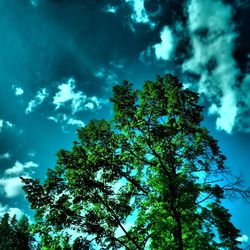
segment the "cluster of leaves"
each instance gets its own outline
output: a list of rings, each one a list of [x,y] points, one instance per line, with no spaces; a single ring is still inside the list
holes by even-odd
[[[0,224],[0,249],[3,250],[26,250],[35,249],[33,244],[35,240],[30,231],[30,227],[28,219],[26,216],[23,216],[18,220],[15,215],[11,218],[8,213],[5,213],[1,219]]]
[[[237,191],[245,197],[249,197],[249,190],[238,190],[239,181],[227,183],[230,172],[224,165],[225,156],[221,153],[216,141],[202,125],[202,107],[198,105],[198,94],[184,88],[172,75],[157,78],[155,82],[146,81],[141,90],[133,90],[132,85],[125,81],[122,85],[113,87],[114,118],[110,121],[102,120],[91,121],[85,127],[78,130],[79,141],[75,142],[71,150],[60,150],[56,167],[48,170],[47,177],[44,184],[32,179],[23,179],[25,192],[32,208],[36,213],[36,232],[40,233],[44,246],[53,249],[51,245],[57,242],[58,249],[64,249],[62,239],[68,238],[73,230],[77,236],[74,249],[89,249],[96,246],[100,249],[167,249],[171,250],[194,249],[239,249],[237,238],[240,232],[230,221],[231,216],[228,210],[222,206],[221,201],[229,192]]]

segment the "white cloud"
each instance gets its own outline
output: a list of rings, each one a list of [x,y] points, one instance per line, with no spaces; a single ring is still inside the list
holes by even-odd
[[[171,29],[167,26],[165,26],[161,32],[160,35],[161,41],[162,42],[153,46],[155,51],[155,55],[158,60],[163,59],[161,60],[166,60],[170,59],[171,56],[175,47],[175,43],[173,35]]]
[[[192,46],[193,53],[192,57],[183,64],[183,70],[191,72],[200,75],[198,90],[205,95],[212,104],[210,108],[210,114],[214,114],[218,116],[216,123],[217,129],[224,130],[230,134],[235,124],[237,112],[237,96],[235,91],[235,87],[239,74],[239,70],[233,57],[234,47],[234,42],[237,35],[234,29],[231,6],[220,1],[212,0],[190,0],[188,7],[188,28]]]
[[[56,124],[58,121],[58,119],[57,118],[53,116],[49,116],[48,118],[47,116],[47,119],[55,122]]]
[[[235,120],[237,113],[236,99],[233,91],[229,90],[226,94],[225,92],[224,95],[221,99],[221,106],[217,108],[216,104],[212,104],[209,109],[209,114],[217,114],[218,116],[217,120],[216,121],[216,128],[219,130],[224,130],[228,133],[231,133],[233,127],[235,123]]]
[[[146,12],[144,5],[144,0],[126,0],[126,1],[132,8],[134,12],[131,16],[132,20],[133,20],[138,23],[145,23],[149,24],[152,29],[155,25],[154,23],[150,21],[149,17]]]
[[[14,166],[10,168],[5,170],[5,174],[10,175],[12,174],[17,175],[23,172],[25,169],[36,168],[38,167],[38,164],[33,162],[34,161],[30,161],[23,164],[18,161],[16,161]]]
[[[80,127],[84,127],[85,125],[85,123],[80,120],[75,119],[71,118],[67,121],[67,124],[72,125],[74,125]]]
[[[248,236],[247,235],[243,235],[239,237],[236,239],[236,240],[240,242],[248,242]]]
[[[34,111],[34,109],[38,106],[42,104],[46,97],[48,97],[49,93],[48,93],[46,88],[42,88],[44,89],[39,90],[34,98],[35,99],[33,99],[28,103],[28,107],[26,108],[25,113],[28,114]]]
[[[24,90],[20,87],[15,87],[15,95],[18,96],[23,95],[24,94]]]
[[[92,102],[88,102],[84,105],[85,109],[93,110],[95,106],[94,105]]]
[[[11,158],[11,154],[8,152],[7,152],[3,154],[0,154],[0,160],[3,159],[10,159]]]
[[[81,110],[82,110],[83,106],[82,105],[85,101],[87,97],[86,96],[83,92],[79,91],[75,92],[74,90],[76,86],[75,85],[75,80],[71,78],[66,82],[68,83],[64,83],[58,86],[59,91],[57,92],[53,98],[53,104],[56,105],[56,109],[58,109],[66,103],[69,102],[71,103],[72,113],[75,113]]]
[[[1,178],[0,181],[0,186],[2,186],[5,194],[7,198],[13,198],[18,196],[22,194],[23,192],[22,190],[23,184],[20,179],[19,177],[12,177],[10,178]],[[30,177],[28,176],[24,176],[25,178]]]

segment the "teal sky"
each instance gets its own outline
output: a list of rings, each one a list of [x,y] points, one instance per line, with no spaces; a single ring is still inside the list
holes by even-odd
[[[162,75],[168,73],[176,75],[185,86],[200,93],[200,102],[204,107],[205,125],[219,142],[222,151],[228,158],[226,163],[235,174],[241,174],[246,186],[250,186],[250,47],[249,43],[250,1],[228,0],[188,0],[184,1],[164,0],[100,0],[96,1],[74,0],[0,0],[0,7],[0,187],[0,216],[5,212],[32,214],[25,199],[19,176],[27,176],[44,180],[47,169],[55,166],[57,151],[62,148],[70,148],[76,137],[75,130],[84,125],[91,119],[112,118],[112,107],[109,100],[112,94],[112,86],[126,80],[135,84],[135,88],[140,88],[145,80],[153,80],[157,74]],[[248,221],[250,217],[250,205],[240,200],[228,201],[224,204],[231,210],[233,222],[241,229],[244,242],[250,237],[250,227]]]

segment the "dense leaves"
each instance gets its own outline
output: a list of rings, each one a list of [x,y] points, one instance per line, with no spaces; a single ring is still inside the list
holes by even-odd
[[[79,141],[75,142],[71,150],[61,150],[58,154],[58,160],[55,168],[49,170],[44,184],[32,179],[23,179],[25,192],[32,208],[36,213],[36,231],[42,236],[44,246],[51,247],[53,240],[68,238],[72,231],[75,249],[90,249],[97,246],[101,249],[186,249],[239,249],[237,239],[239,232],[230,221],[231,214],[222,206],[221,201],[229,191],[238,191],[248,197],[250,192],[238,189],[239,181],[227,183],[230,172],[224,165],[225,156],[220,152],[216,141],[202,125],[202,107],[198,105],[198,95],[188,89],[184,89],[177,79],[170,75],[158,77],[155,82],[145,81],[142,90],[133,90],[132,85],[125,81],[122,85],[113,87],[114,116],[112,121],[100,120],[91,121],[87,126],[78,130]],[[63,242],[59,240],[57,245],[63,249]]]

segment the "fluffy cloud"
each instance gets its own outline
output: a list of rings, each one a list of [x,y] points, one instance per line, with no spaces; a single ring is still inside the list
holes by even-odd
[[[80,127],[84,127],[85,125],[85,123],[80,120],[75,119],[71,118],[69,118],[67,122],[67,124],[72,125],[74,125]]]
[[[11,168],[5,170],[5,175],[4,177],[0,179],[0,185],[2,188],[7,198],[13,198],[23,194],[23,189],[22,191],[23,184],[21,181],[19,176],[14,176],[22,174],[24,178],[30,178],[29,174],[24,172],[26,171],[25,170],[38,167],[38,164],[35,163],[31,161],[23,164],[18,161],[16,161],[15,165]],[[12,175],[14,177],[9,177],[8,175]]]
[[[87,96],[80,91],[75,92],[75,80],[71,78],[66,82],[68,83],[64,83],[58,86],[59,91],[56,93],[53,99],[53,103],[56,107],[56,109],[58,109],[66,103],[71,103],[72,113],[75,113],[81,110],[82,110],[83,106],[82,105],[86,100]]]
[[[34,109],[38,106],[42,104],[45,99],[49,95],[46,88],[42,88],[44,89],[39,90],[34,98],[35,99],[33,99],[28,103],[28,107],[26,108],[25,113],[28,114],[32,112],[33,112]]]
[[[155,51],[155,55],[158,60],[162,59],[163,60],[169,60],[173,52],[175,45],[174,38],[172,32],[168,26],[165,26],[161,32],[160,35],[161,41],[162,42],[153,46]]]
[[[53,103],[56,107],[56,110],[63,106],[67,103],[69,103],[72,111],[72,114],[76,114],[75,113],[83,110],[87,110],[100,109],[102,104],[106,103],[106,101],[102,99],[100,99],[95,96],[89,97],[82,92],[80,91],[75,91],[76,86],[75,84],[75,80],[71,78],[66,82],[68,83],[63,83],[58,86],[59,91],[57,92],[53,98]],[[105,78],[107,81],[107,77],[104,71],[100,70],[99,71],[95,73],[98,78]],[[56,122],[56,118],[52,116],[48,119],[53,120]]]
[[[247,235],[243,235],[239,237],[236,239],[236,240],[240,242],[248,242],[248,236]]]
[[[13,86],[14,92],[15,90],[15,95],[18,96],[23,95],[24,94],[24,90],[20,87],[17,87]]]
[[[144,0],[126,0],[126,2],[130,5],[133,10],[133,14],[131,16],[132,20],[138,23],[146,23],[150,25],[152,28],[156,25],[154,23],[150,21],[149,16],[148,16],[144,7]]]
[[[235,91],[235,88],[239,74],[240,73],[233,57],[234,47],[234,42],[237,35],[234,29],[232,17],[232,7],[220,1],[212,0],[190,0],[188,7],[188,28],[193,51],[192,57],[183,64],[183,70],[191,72],[200,75],[199,86],[199,92],[205,94],[211,104],[211,106],[209,110],[211,114],[217,115],[217,121],[216,123],[217,129],[224,130],[230,134],[234,126],[237,113],[237,95]]]
[[[38,164],[33,162],[34,161],[30,161],[23,164],[18,161],[16,161],[14,166],[10,168],[5,170],[5,174],[10,175],[12,174],[17,175],[23,172],[24,170],[32,168],[37,168],[38,166]]]
[[[22,186],[23,188],[23,183],[21,181],[19,177],[13,177],[9,178],[1,178],[0,181],[0,186],[2,186],[4,192],[7,198],[13,198],[18,196],[22,194],[23,193]],[[26,178],[30,176],[24,176]]]
[[[168,26],[165,26],[161,31],[159,37],[160,35],[161,42],[149,47],[144,51],[140,54],[139,58],[143,63],[148,64],[148,63],[156,60],[157,61],[165,61],[169,60],[173,58],[174,52],[178,42],[178,39],[174,36],[173,32],[172,28],[171,30]]]
[[[3,154],[0,154],[0,160],[3,159],[10,159],[11,158],[11,154],[8,152],[7,152]]]

